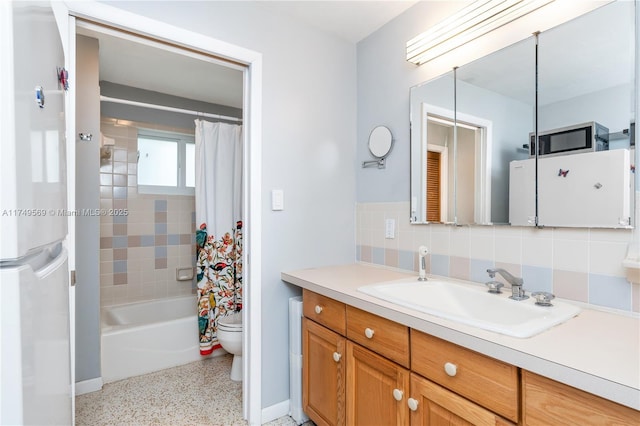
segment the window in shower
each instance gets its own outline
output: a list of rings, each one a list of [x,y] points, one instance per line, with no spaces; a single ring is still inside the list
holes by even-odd
[[[193,135],[145,130],[140,130],[138,134],[138,165],[137,169],[138,193],[154,194],[193,195],[195,186],[195,148]]]

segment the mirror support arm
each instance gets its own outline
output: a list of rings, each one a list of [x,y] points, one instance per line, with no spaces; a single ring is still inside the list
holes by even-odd
[[[377,165],[378,170],[379,169],[384,169],[385,167],[385,158],[381,158],[377,160],[363,161],[362,164],[362,168],[372,167],[373,166]]]

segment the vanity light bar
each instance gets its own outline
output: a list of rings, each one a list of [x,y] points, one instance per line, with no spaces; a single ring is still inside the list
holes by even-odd
[[[555,0],[477,0],[461,10],[430,29],[407,42],[407,61],[420,65],[467,43],[519,18],[533,11],[554,1]]]

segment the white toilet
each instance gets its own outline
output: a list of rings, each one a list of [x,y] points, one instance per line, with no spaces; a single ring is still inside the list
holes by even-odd
[[[222,348],[228,352],[234,355],[232,365],[230,377],[232,381],[242,381],[243,377],[242,347],[243,335],[242,313],[239,312],[220,318],[218,322],[217,337]]]

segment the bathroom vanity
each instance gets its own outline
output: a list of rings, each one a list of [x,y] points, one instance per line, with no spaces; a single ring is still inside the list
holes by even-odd
[[[358,290],[362,286],[411,278],[411,274],[363,264],[316,268],[282,273],[282,280],[303,288],[304,315],[303,322],[303,409],[317,425],[350,425],[483,424],[490,425],[525,424],[640,424],[640,320],[638,316],[601,311],[585,306],[577,316],[559,325],[528,338],[518,338],[485,330],[415,310],[373,297]]]

